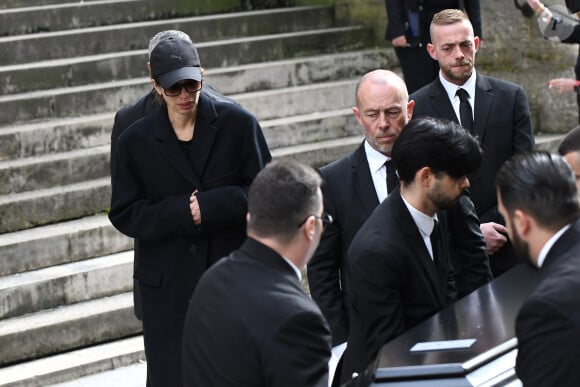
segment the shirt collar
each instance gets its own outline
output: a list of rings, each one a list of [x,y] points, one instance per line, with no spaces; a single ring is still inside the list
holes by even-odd
[[[544,245],[540,251],[539,255],[538,256],[537,264],[538,268],[541,268],[546,258],[548,253],[552,247],[564,232],[569,229],[571,225],[569,224],[562,228],[549,239]]]
[[[438,220],[436,213],[432,216],[427,215],[416,209],[401,195],[401,197],[416,225],[423,236],[429,237],[433,231],[434,225],[434,221]]]
[[[302,279],[302,275],[300,269],[292,262],[288,259],[286,257],[282,256],[282,257],[290,266],[295,272],[300,282]]]
[[[445,90],[450,100],[453,101],[454,98],[458,98],[456,95],[457,90],[460,88],[464,88],[469,95],[473,107],[474,96],[475,98],[476,75],[476,71],[474,67],[471,77],[463,84],[464,85],[459,86],[446,80],[442,75],[441,71],[440,69],[439,75],[439,79]]]
[[[391,158],[381,153],[376,150],[365,140],[364,145],[367,158],[370,169],[374,172],[378,171],[384,164],[388,160]]]

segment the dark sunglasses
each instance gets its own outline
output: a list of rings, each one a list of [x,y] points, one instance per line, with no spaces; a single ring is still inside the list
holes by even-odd
[[[202,81],[190,80],[185,80],[187,81],[180,82],[173,85],[168,88],[164,88],[164,92],[166,96],[173,97],[179,96],[183,88],[188,93],[192,94],[202,89]]]
[[[298,226],[297,228],[299,228],[303,226],[308,219],[308,218],[313,217],[317,219],[321,219],[323,224],[323,227],[325,227],[333,222],[333,219],[331,215],[325,212],[320,216],[314,215],[310,215],[305,218]]]

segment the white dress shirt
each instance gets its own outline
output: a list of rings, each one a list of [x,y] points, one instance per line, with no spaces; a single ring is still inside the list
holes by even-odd
[[[537,268],[541,268],[545,260],[548,253],[552,247],[564,232],[569,229],[571,225],[569,224],[562,228],[549,239],[544,245],[540,251],[537,262]]]
[[[430,237],[434,227],[435,221],[439,220],[436,213],[434,216],[430,216],[421,212],[415,208],[401,196],[414,221],[417,226],[424,241],[426,247],[432,259],[433,259],[433,251]]]
[[[473,68],[473,72],[470,78],[461,86],[452,83],[443,78],[440,70],[439,78],[446,92],[454,110],[459,122],[461,122],[460,118],[460,114],[459,110],[460,100],[456,93],[459,88],[463,88],[467,92],[469,96],[469,102],[471,106],[473,115],[475,111],[474,107],[475,103],[476,72]]]
[[[387,176],[385,162],[391,158],[379,152],[370,146],[370,145],[365,139],[364,146],[366,155],[372,179],[379,202],[380,204],[388,195],[386,177]]]

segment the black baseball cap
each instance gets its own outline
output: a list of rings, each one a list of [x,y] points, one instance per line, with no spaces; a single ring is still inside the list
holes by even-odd
[[[180,81],[186,79],[190,79],[198,81],[202,81],[201,66],[198,53],[193,43],[182,39],[168,39],[158,43],[152,51],[150,57],[151,77],[157,80],[162,88],[168,88]]]

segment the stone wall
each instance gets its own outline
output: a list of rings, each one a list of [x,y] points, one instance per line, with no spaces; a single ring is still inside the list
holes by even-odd
[[[525,89],[528,96],[536,135],[559,133],[564,133],[578,124],[578,111],[574,92],[561,94],[547,88],[547,81],[552,78],[565,77],[574,77],[573,69],[578,51],[578,44],[565,44],[544,39],[539,32],[535,18],[525,19],[520,11],[516,9],[511,1],[499,0],[483,0],[482,5],[484,28],[484,43],[478,55],[477,64],[480,71],[521,84]],[[565,3],[558,0],[551,3]]]

